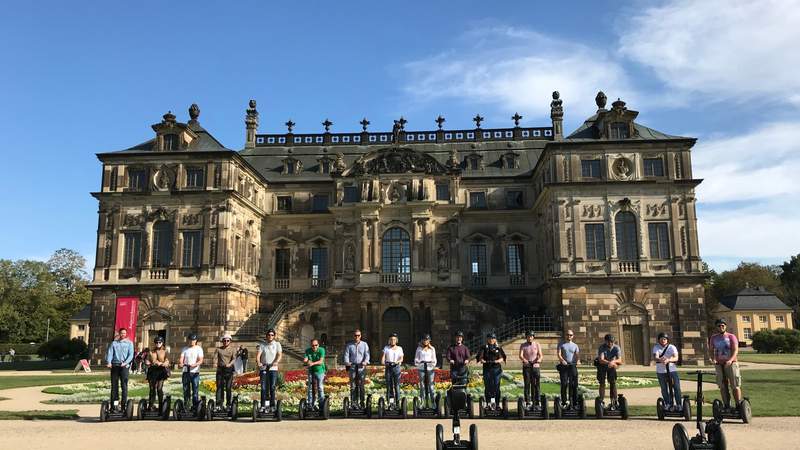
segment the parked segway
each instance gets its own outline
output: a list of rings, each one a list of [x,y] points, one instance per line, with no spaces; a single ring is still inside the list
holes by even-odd
[[[595,412],[596,418],[614,418],[618,417],[623,420],[627,420],[629,416],[628,413],[628,408],[627,401],[623,394],[618,394],[616,399],[612,399],[611,403],[606,406],[602,399],[599,397],[595,398]]]
[[[463,373],[458,377],[451,378],[451,390],[455,387],[461,387],[466,392],[469,377],[469,373],[466,367],[463,367]],[[450,405],[450,398],[449,394],[450,390],[448,390],[444,402],[444,416],[449,418],[454,416],[453,409]],[[467,394],[466,399],[466,417],[473,420],[474,416],[473,398]]]
[[[238,395],[234,395],[230,405],[226,408],[221,407],[221,404],[218,408],[214,399],[209,399],[206,408],[206,419],[209,420],[221,419],[235,421],[238,419],[238,403],[239,405]]]
[[[137,416],[139,420],[168,420],[171,412],[171,395],[165,396],[160,405],[156,408],[152,408],[148,400],[146,399],[141,399],[139,403]]]
[[[682,403],[681,410],[669,410],[665,408],[664,401],[660,396],[657,400],[656,405],[657,416],[659,420],[663,420],[667,417],[681,418],[684,420],[691,420],[691,402],[688,395],[684,395],[682,398]],[[674,398],[674,382],[669,371],[669,364],[665,364],[666,370],[668,390],[670,394],[670,396]]]
[[[407,399],[403,397],[397,402],[394,396],[390,395],[389,390],[389,385],[387,380],[386,393],[386,397],[379,398],[378,403],[378,418],[398,418],[407,419]],[[392,368],[398,365],[397,363],[386,363],[386,366]]]
[[[192,407],[186,410],[186,405],[182,399],[176,400],[173,409],[173,415],[174,419],[179,421],[188,420],[206,420],[207,415],[206,410],[206,400],[205,396],[201,396],[200,400],[196,408]]]
[[[569,403],[562,403],[560,396],[556,396],[554,400],[554,416],[556,419],[565,418],[573,418],[586,419],[586,413],[585,402],[582,396],[579,396],[576,401]]]
[[[113,408],[111,406],[111,402],[107,400],[101,401],[101,409],[99,418],[100,422],[123,420],[132,420],[134,408],[133,400],[127,399],[123,409],[117,401]]]
[[[365,404],[353,403],[351,402],[349,397],[345,397],[342,402],[343,408],[343,414],[344,418],[355,417],[361,417],[372,418],[372,395],[370,394],[366,396]]]
[[[253,400],[252,420],[253,422],[265,420],[272,420],[278,422],[282,421],[282,403],[280,399],[276,400],[274,405],[270,405],[269,399],[262,406],[258,400]]]
[[[436,450],[478,450],[478,436],[477,425],[471,424],[469,428],[469,440],[462,440],[460,428],[460,416],[466,409],[472,418],[472,402],[466,391],[467,383],[466,384],[467,377],[454,379],[453,383],[446,393],[446,404],[450,405],[453,415],[452,426],[453,440],[444,440],[444,430],[443,425],[437,424],[435,428],[436,432]]]
[[[532,402],[525,402],[522,396],[518,397],[517,404],[517,413],[519,419],[549,419],[549,412],[547,406],[547,401],[546,396],[543,394],[537,399]]]
[[[675,450],[726,450],[726,440],[720,422],[714,419],[703,424],[702,417],[703,394],[702,381],[704,372],[700,371],[690,373],[698,375],[697,384],[697,398],[696,396],[697,408],[696,425],[698,432],[694,437],[689,438],[688,433],[685,427],[682,423],[676,423],[672,430],[672,441]]]
[[[734,407],[727,405],[727,407],[720,399],[715,399],[712,404],[712,408],[713,416],[718,422],[722,423],[725,419],[742,420],[743,423],[747,424],[752,421],[752,412],[749,398],[745,397]],[[723,378],[723,385],[726,390],[728,389],[728,381],[724,370],[722,370]],[[731,391],[728,395],[729,403],[732,396],[733,392]]]
[[[424,377],[424,394],[422,400],[415,396],[412,402],[413,418],[442,418],[441,399],[441,394],[437,392],[435,393],[434,398],[429,398],[430,386],[428,379],[428,377]],[[428,362],[425,362],[425,368],[427,373]]]

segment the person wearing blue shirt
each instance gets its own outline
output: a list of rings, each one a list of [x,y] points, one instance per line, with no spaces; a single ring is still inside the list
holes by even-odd
[[[344,354],[344,364],[347,369],[349,377],[350,397],[351,404],[364,408],[365,392],[364,388],[366,371],[366,367],[370,362],[370,351],[367,343],[361,340],[362,334],[360,330],[356,329],[353,334],[354,340],[347,344]]]
[[[134,356],[134,347],[132,342],[127,339],[127,328],[120,328],[118,331],[118,338],[110,344],[106,355],[107,367],[111,369],[111,400],[112,410],[116,410],[118,405],[124,410],[127,401],[127,393],[129,374],[129,368]],[[119,398],[120,383],[121,385],[121,403],[118,403]]]
[[[604,338],[604,343],[598,348],[597,367],[597,377],[599,385],[599,399],[604,400],[606,378],[610,386],[610,403],[613,409],[617,407],[617,388],[616,384],[617,376],[617,368],[623,364],[620,347],[614,343],[614,336],[610,334],[606,334]]]
[[[557,368],[559,373],[561,392],[561,401],[566,406],[575,407],[577,403],[578,372],[577,367],[580,363],[580,354],[579,347],[573,342],[574,336],[573,330],[567,330],[566,337],[566,341],[559,344],[556,355],[559,361]],[[566,397],[569,392],[569,399]],[[569,400],[569,405],[566,404]]]

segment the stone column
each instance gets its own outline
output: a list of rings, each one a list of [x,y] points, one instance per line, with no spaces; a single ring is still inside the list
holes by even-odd
[[[379,219],[372,220],[373,225],[372,242],[372,255],[373,261],[372,266],[375,271],[381,271],[381,254],[379,242]]]
[[[420,219],[418,222],[420,228],[421,240],[422,241],[420,247],[421,251],[420,260],[420,268],[424,270],[430,267],[430,260],[429,242],[430,240],[427,235],[427,219]]]
[[[419,271],[420,263],[419,238],[418,240],[419,230],[419,226],[416,220],[412,219],[411,226],[412,231],[411,236],[412,265],[412,271]]]
[[[361,222],[361,239],[362,261],[362,265],[361,272],[371,272],[370,259],[369,239],[368,232],[368,219],[362,219]]]

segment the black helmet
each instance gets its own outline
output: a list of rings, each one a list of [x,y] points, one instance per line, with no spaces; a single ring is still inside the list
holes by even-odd
[[[198,337],[196,333],[191,333],[188,335],[188,339],[191,340],[198,340]]]
[[[720,318],[715,321],[715,326],[718,326],[722,324],[727,325],[727,324],[724,318]]]
[[[460,330],[455,333],[456,338],[457,337],[464,337],[464,335],[463,331],[460,331]]]
[[[162,336],[158,335],[157,335],[154,340],[154,343],[164,343],[164,338]]]
[[[486,337],[491,339],[495,339],[497,338],[495,333],[493,332],[489,332]]]
[[[531,337],[535,337],[535,332],[532,330],[531,330],[526,333],[526,337],[533,336]]]
[[[661,339],[667,339],[669,342],[671,339],[668,333],[664,332],[660,332],[662,333],[659,333],[657,338],[660,342]]]
[[[424,341],[425,340],[431,340],[431,336],[428,334],[426,334],[422,336],[422,340]]]
[[[614,342],[614,336],[611,334],[607,334],[604,336],[604,340],[607,342]]]
[[[398,336],[399,335],[395,332],[394,332],[390,334],[390,338],[392,337],[397,338]]]

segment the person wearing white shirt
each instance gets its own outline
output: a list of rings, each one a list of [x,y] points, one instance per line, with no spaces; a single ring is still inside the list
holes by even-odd
[[[399,405],[401,366],[404,356],[402,347],[398,345],[398,338],[396,333],[392,333],[389,339],[388,345],[383,348],[383,353],[381,358],[381,362],[385,367],[385,374],[387,390],[387,399],[394,398],[395,404]]]
[[[676,347],[670,343],[670,337],[667,333],[661,332],[658,336],[657,342],[652,349],[653,358],[656,363],[656,368],[657,376],[660,386],[665,408],[674,411],[681,411],[681,394],[680,381],[675,363],[679,358],[679,353]],[[670,383],[673,388],[672,396],[670,395]]]
[[[261,407],[264,411],[275,408],[275,396],[278,374],[278,364],[282,358],[282,346],[276,339],[276,333],[274,329],[269,329],[266,333],[266,342],[259,345],[256,358],[259,369],[261,393]],[[269,400],[269,406],[266,405]]]
[[[191,333],[188,337],[190,345],[182,350],[180,358],[180,365],[182,368],[182,379],[184,404],[188,404],[190,393],[192,397],[192,410],[196,411],[199,403],[199,375],[200,367],[203,362],[204,354],[201,346],[198,345],[198,338],[195,333]]]
[[[434,402],[434,369],[437,364],[436,350],[432,345],[430,335],[425,335],[416,350],[414,362],[418,369],[419,375],[419,386],[420,396],[425,406]]]

